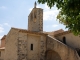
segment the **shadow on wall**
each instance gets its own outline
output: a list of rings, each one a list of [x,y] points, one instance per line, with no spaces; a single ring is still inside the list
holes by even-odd
[[[46,59],[44,60],[61,60],[61,59],[60,55],[56,52],[52,50],[48,50],[47,52],[46,50],[46,57],[45,55]]]
[[[76,48],[77,53],[80,58],[80,49],[78,48]]]

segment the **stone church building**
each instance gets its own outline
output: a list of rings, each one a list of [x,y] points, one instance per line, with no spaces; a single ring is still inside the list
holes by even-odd
[[[3,36],[1,39],[0,55],[0,60],[80,60],[80,36],[75,36],[69,31],[64,31],[61,29],[56,31],[50,32],[43,32],[43,10],[42,8],[38,8],[37,9],[36,4],[35,2],[34,7],[28,17],[28,30],[24,29],[14,28],[12,27],[8,33],[8,34]]]

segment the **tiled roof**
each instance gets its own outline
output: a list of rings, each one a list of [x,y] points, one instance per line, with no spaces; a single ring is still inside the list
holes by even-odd
[[[0,39],[2,40],[6,38],[6,35],[5,35]]]
[[[57,34],[53,35],[55,36],[59,36],[71,33],[71,31],[64,31],[64,32]]]
[[[49,32],[44,32],[47,33],[49,35],[54,35],[64,32],[64,30],[62,29],[60,29],[55,31]]]
[[[57,34],[64,32],[64,30],[63,29],[59,29],[59,30],[54,31],[54,35]]]

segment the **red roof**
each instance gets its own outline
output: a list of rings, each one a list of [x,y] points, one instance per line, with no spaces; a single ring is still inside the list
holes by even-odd
[[[0,39],[2,40],[6,38],[6,35],[5,35]]]

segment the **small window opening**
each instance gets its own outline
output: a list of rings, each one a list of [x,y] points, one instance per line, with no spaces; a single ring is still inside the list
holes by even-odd
[[[63,37],[63,43],[66,44],[66,37]]]
[[[33,50],[33,44],[31,44],[31,50]]]

